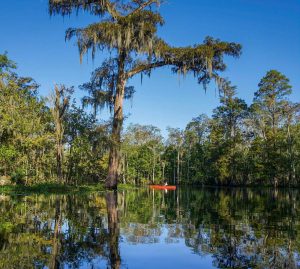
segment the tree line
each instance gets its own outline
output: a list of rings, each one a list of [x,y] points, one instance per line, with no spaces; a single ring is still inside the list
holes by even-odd
[[[275,70],[271,70],[259,81],[252,104],[248,105],[245,101],[237,97],[237,88],[225,79],[220,92],[220,105],[214,109],[211,117],[203,114],[191,120],[184,129],[169,127],[167,138],[163,137],[159,128],[149,125],[131,124],[121,132],[120,162],[119,167],[120,175],[119,182],[140,185],[166,182],[172,184],[221,185],[235,186],[240,185],[299,186],[300,164],[300,104],[289,101],[292,90],[288,77]],[[90,89],[94,79],[94,73],[90,82],[79,87],[88,93],[79,104],[73,97],[74,88],[56,84],[51,95],[47,98],[41,97],[38,93],[39,86],[32,78],[19,76],[16,72],[16,65],[4,53],[0,58],[0,116],[0,171],[3,181],[19,184],[30,184],[44,182],[61,182],[76,184],[106,181],[109,161],[109,150],[112,142],[111,133],[111,121],[101,121],[97,119],[98,111],[105,104],[93,96],[98,92]],[[86,105],[91,105],[93,109],[88,109]]]
[[[74,88],[61,85],[56,85],[52,95],[47,99],[38,96],[38,84],[31,78],[24,78],[15,73],[16,65],[4,54],[0,56],[0,82],[1,92],[0,137],[1,141],[0,160],[2,181],[9,178],[16,182],[27,184],[43,181],[56,181],[70,183],[86,182],[104,180],[107,188],[116,189],[118,182],[136,183],[167,181],[174,183],[238,185],[260,184],[277,186],[282,185],[296,185],[299,173],[298,111],[300,105],[290,102],[288,98],[292,90],[288,79],[276,70],[269,71],[259,84],[253,102],[250,106],[236,96],[236,88],[226,79],[222,78],[221,74],[227,67],[223,56],[240,57],[242,48],[240,44],[207,37],[203,42],[193,46],[179,47],[172,46],[158,36],[157,29],[165,23],[159,11],[160,0],[130,0],[126,1],[110,0],[92,1],[80,0],[49,0],[49,15],[69,15],[74,12],[79,15],[79,9],[97,17],[100,21],[81,28],[71,28],[66,31],[66,40],[76,37],[80,58],[91,51],[93,59],[98,51],[109,51],[109,57],[92,73],[90,81],[80,86],[87,94],[78,105],[74,99]],[[220,91],[220,106],[215,109],[211,119],[204,115],[192,120],[184,130],[169,128],[169,137],[165,142],[158,129],[152,126],[132,125],[125,132],[123,124],[124,118],[123,111],[124,101],[133,97],[135,90],[129,83],[134,76],[150,75],[153,70],[167,65],[173,73],[180,75],[192,74],[198,83],[205,87],[214,80]],[[111,111],[112,119],[106,122],[99,121],[99,112],[106,107]]]
[[[228,81],[224,82],[224,86],[220,94],[220,105],[214,109],[211,118],[203,113],[188,123],[185,129],[173,128],[168,128],[168,136],[166,140],[163,139],[158,128],[151,126],[131,125],[125,133],[123,147],[123,171],[124,181],[136,182],[141,180],[147,182],[161,182],[157,179],[165,180],[174,184],[188,184],[242,186],[248,185],[289,186],[299,185],[300,167],[300,124],[299,120],[300,104],[291,102],[289,98],[292,92],[292,88],[287,77],[276,70],[269,70],[261,80],[255,93],[252,104],[248,105],[245,101],[237,97],[237,89]]]

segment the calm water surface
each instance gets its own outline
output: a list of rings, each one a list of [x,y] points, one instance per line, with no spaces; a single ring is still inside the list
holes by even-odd
[[[180,189],[175,192],[154,191],[146,189],[114,193],[97,193],[86,195],[70,195],[46,196],[42,195],[22,196],[10,196],[0,195],[0,268],[121,268],[136,269],[161,268],[165,269],[222,268],[300,268],[300,193],[296,191],[282,191],[238,189],[232,190],[211,188],[198,190]]]

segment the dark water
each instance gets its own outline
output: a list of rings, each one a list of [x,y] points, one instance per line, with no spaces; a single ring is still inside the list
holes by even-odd
[[[184,189],[174,192],[154,191],[146,189],[114,193],[97,193],[86,195],[45,196],[41,195],[25,196],[0,196],[0,268],[146,268],[180,269],[207,268],[300,268],[300,191],[247,190],[204,189],[198,190]]]

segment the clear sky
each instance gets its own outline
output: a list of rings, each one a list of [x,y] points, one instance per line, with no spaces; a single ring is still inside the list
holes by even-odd
[[[189,45],[199,43],[208,35],[227,41],[240,42],[243,46],[243,53],[240,59],[227,59],[228,71],[223,75],[230,79],[238,88],[239,96],[250,103],[256,90],[260,79],[269,69],[277,69],[289,77],[294,91],[291,99],[296,102],[300,102],[300,0],[295,0],[166,0],[165,4],[160,8],[166,23],[159,31],[160,36],[172,45]],[[55,83],[63,83],[69,86],[77,86],[89,80],[90,72],[101,63],[103,56],[100,52],[94,62],[88,57],[80,64],[75,40],[65,43],[64,38],[65,30],[70,27],[82,27],[98,19],[83,14],[63,18],[59,16],[49,17],[47,8],[48,0],[22,0],[8,1],[0,0],[0,53],[8,51],[9,57],[18,63],[18,71],[21,75],[33,77],[41,86],[40,91],[41,95],[48,95]],[[168,126],[184,128],[191,119],[202,113],[210,115],[219,102],[216,88],[213,84],[206,94],[202,88],[192,77],[179,80],[177,76],[172,74],[169,69],[163,68],[153,72],[151,79],[145,78],[141,86],[140,78],[134,79],[131,84],[135,86],[136,92],[132,105],[127,103],[126,114],[128,115],[127,124],[131,122],[143,124],[152,124],[164,130]],[[83,93],[77,92],[78,98]],[[105,112],[102,117],[108,117]]]

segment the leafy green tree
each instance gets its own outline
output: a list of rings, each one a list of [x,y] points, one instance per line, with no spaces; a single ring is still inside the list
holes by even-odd
[[[124,141],[122,145],[122,171],[124,182],[129,182],[142,183],[142,181],[155,183],[161,180],[162,172],[161,155],[163,151],[163,139],[161,135],[160,130],[156,127],[152,126],[135,124],[128,127],[124,136]]]
[[[187,183],[196,183],[201,184],[207,182],[207,161],[208,155],[207,144],[209,136],[210,130],[210,120],[206,114],[202,114],[197,117],[187,124],[184,135],[185,137],[185,141],[184,145],[186,154],[185,159],[188,159],[184,162],[185,166],[183,167],[186,171],[186,179]]]
[[[56,148],[57,175],[59,180],[63,180],[63,163],[64,143],[64,129],[66,112],[69,106],[69,102],[74,88],[68,88],[63,85],[59,86],[55,85],[55,92],[52,97],[53,106],[51,110],[55,126]]]
[[[0,140],[1,144],[0,149],[1,155],[0,160],[1,164],[0,171],[17,183],[23,183],[30,184],[41,178],[51,177],[51,170],[46,167],[52,167],[52,149],[51,116],[50,112],[43,99],[38,97],[38,84],[31,78],[19,76],[10,69],[15,66],[4,56],[5,62],[11,64],[2,64],[9,69],[2,69],[0,76]]]
[[[6,72],[16,68],[17,67],[15,63],[8,58],[7,53],[3,54],[0,54],[0,74],[2,75]]]
[[[183,148],[184,142],[184,132],[178,128],[171,128],[169,127],[167,128],[168,132],[168,140],[167,142],[169,146],[173,147],[176,153],[176,183],[179,184],[180,184],[181,174],[182,159],[184,151],[184,146]]]
[[[284,112],[288,103],[287,98],[291,93],[291,85],[289,84],[289,80],[286,76],[275,70],[270,70],[261,80],[258,85],[259,89],[255,94],[254,102],[252,106],[253,116],[257,125],[259,139],[262,141],[263,151],[261,158],[264,171],[264,176],[270,180],[270,184],[277,186],[279,183],[279,179],[281,171],[281,148],[279,140],[280,140],[280,128],[284,123],[286,116]]]
[[[243,165],[245,148],[243,144],[242,129],[243,131],[243,121],[247,115],[247,105],[244,100],[235,97],[236,93],[236,87],[231,85],[230,81],[225,81],[222,86],[221,93],[223,95],[220,99],[221,105],[214,110],[213,118],[211,125],[210,141],[212,145],[212,160],[216,172],[215,176],[221,184],[237,184],[242,181],[244,176],[243,172],[245,168]],[[214,146],[217,150],[213,150]]]
[[[110,123],[98,122],[93,114],[89,114],[82,109],[77,107],[74,102],[67,111],[65,118],[65,135],[64,139],[66,144],[66,180],[70,183],[87,183],[102,180],[106,177],[107,171],[107,166],[102,163],[106,161],[109,144],[109,127]]]
[[[49,6],[50,14],[68,15],[77,10],[83,9],[100,18],[100,22],[92,24],[82,29],[69,29],[66,35],[67,39],[77,36],[80,58],[91,49],[93,57],[97,49],[110,51],[111,59],[104,62],[104,68],[109,64],[112,70],[110,81],[114,83],[113,105],[114,111],[112,130],[112,141],[110,149],[109,170],[106,184],[107,188],[117,188],[117,182],[120,172],[119,168],[121,159],[120,150],[121,134],[123,119],[123,103],[126,85],[129,79],[138,74],[149,74],[153,69],[164,66],[171,66],[173,71],[180,74],[192,73],[197,77],[199,82],[206,84],[213,78],[218,78],[218,73],[225,70],[226,66],[223,60],[223,55],[240,56],[241,47],[239,44],[223,42],[208,37],[203,44],[185,47],[174,47],[169,45],[157,36],[157,27],[163,24],[163,19],[153,6],[160,4],[160,0],[117,1],[109,0],[95,1],[73,0],[49,0]]]
[[[88,94],[88,96],[84,96],[82,99],[83,108],[90,106],[92,107],[94,117],[96,117],[99,110],[101,110],[105,107],[108,107],[111,112],[113,111],[114,100],[116,92],[116,84],[115,79],[117,76],[117,62],[112,59],[108,59],[110,60],[104,62],[101,67],[97,69],[92,73],[91,77],[90,82],[82,84],[79,89],[86,91]],[[134,92],[134,87],[130,86],[125,87],[124,94],[124,99],[132,99]]]

